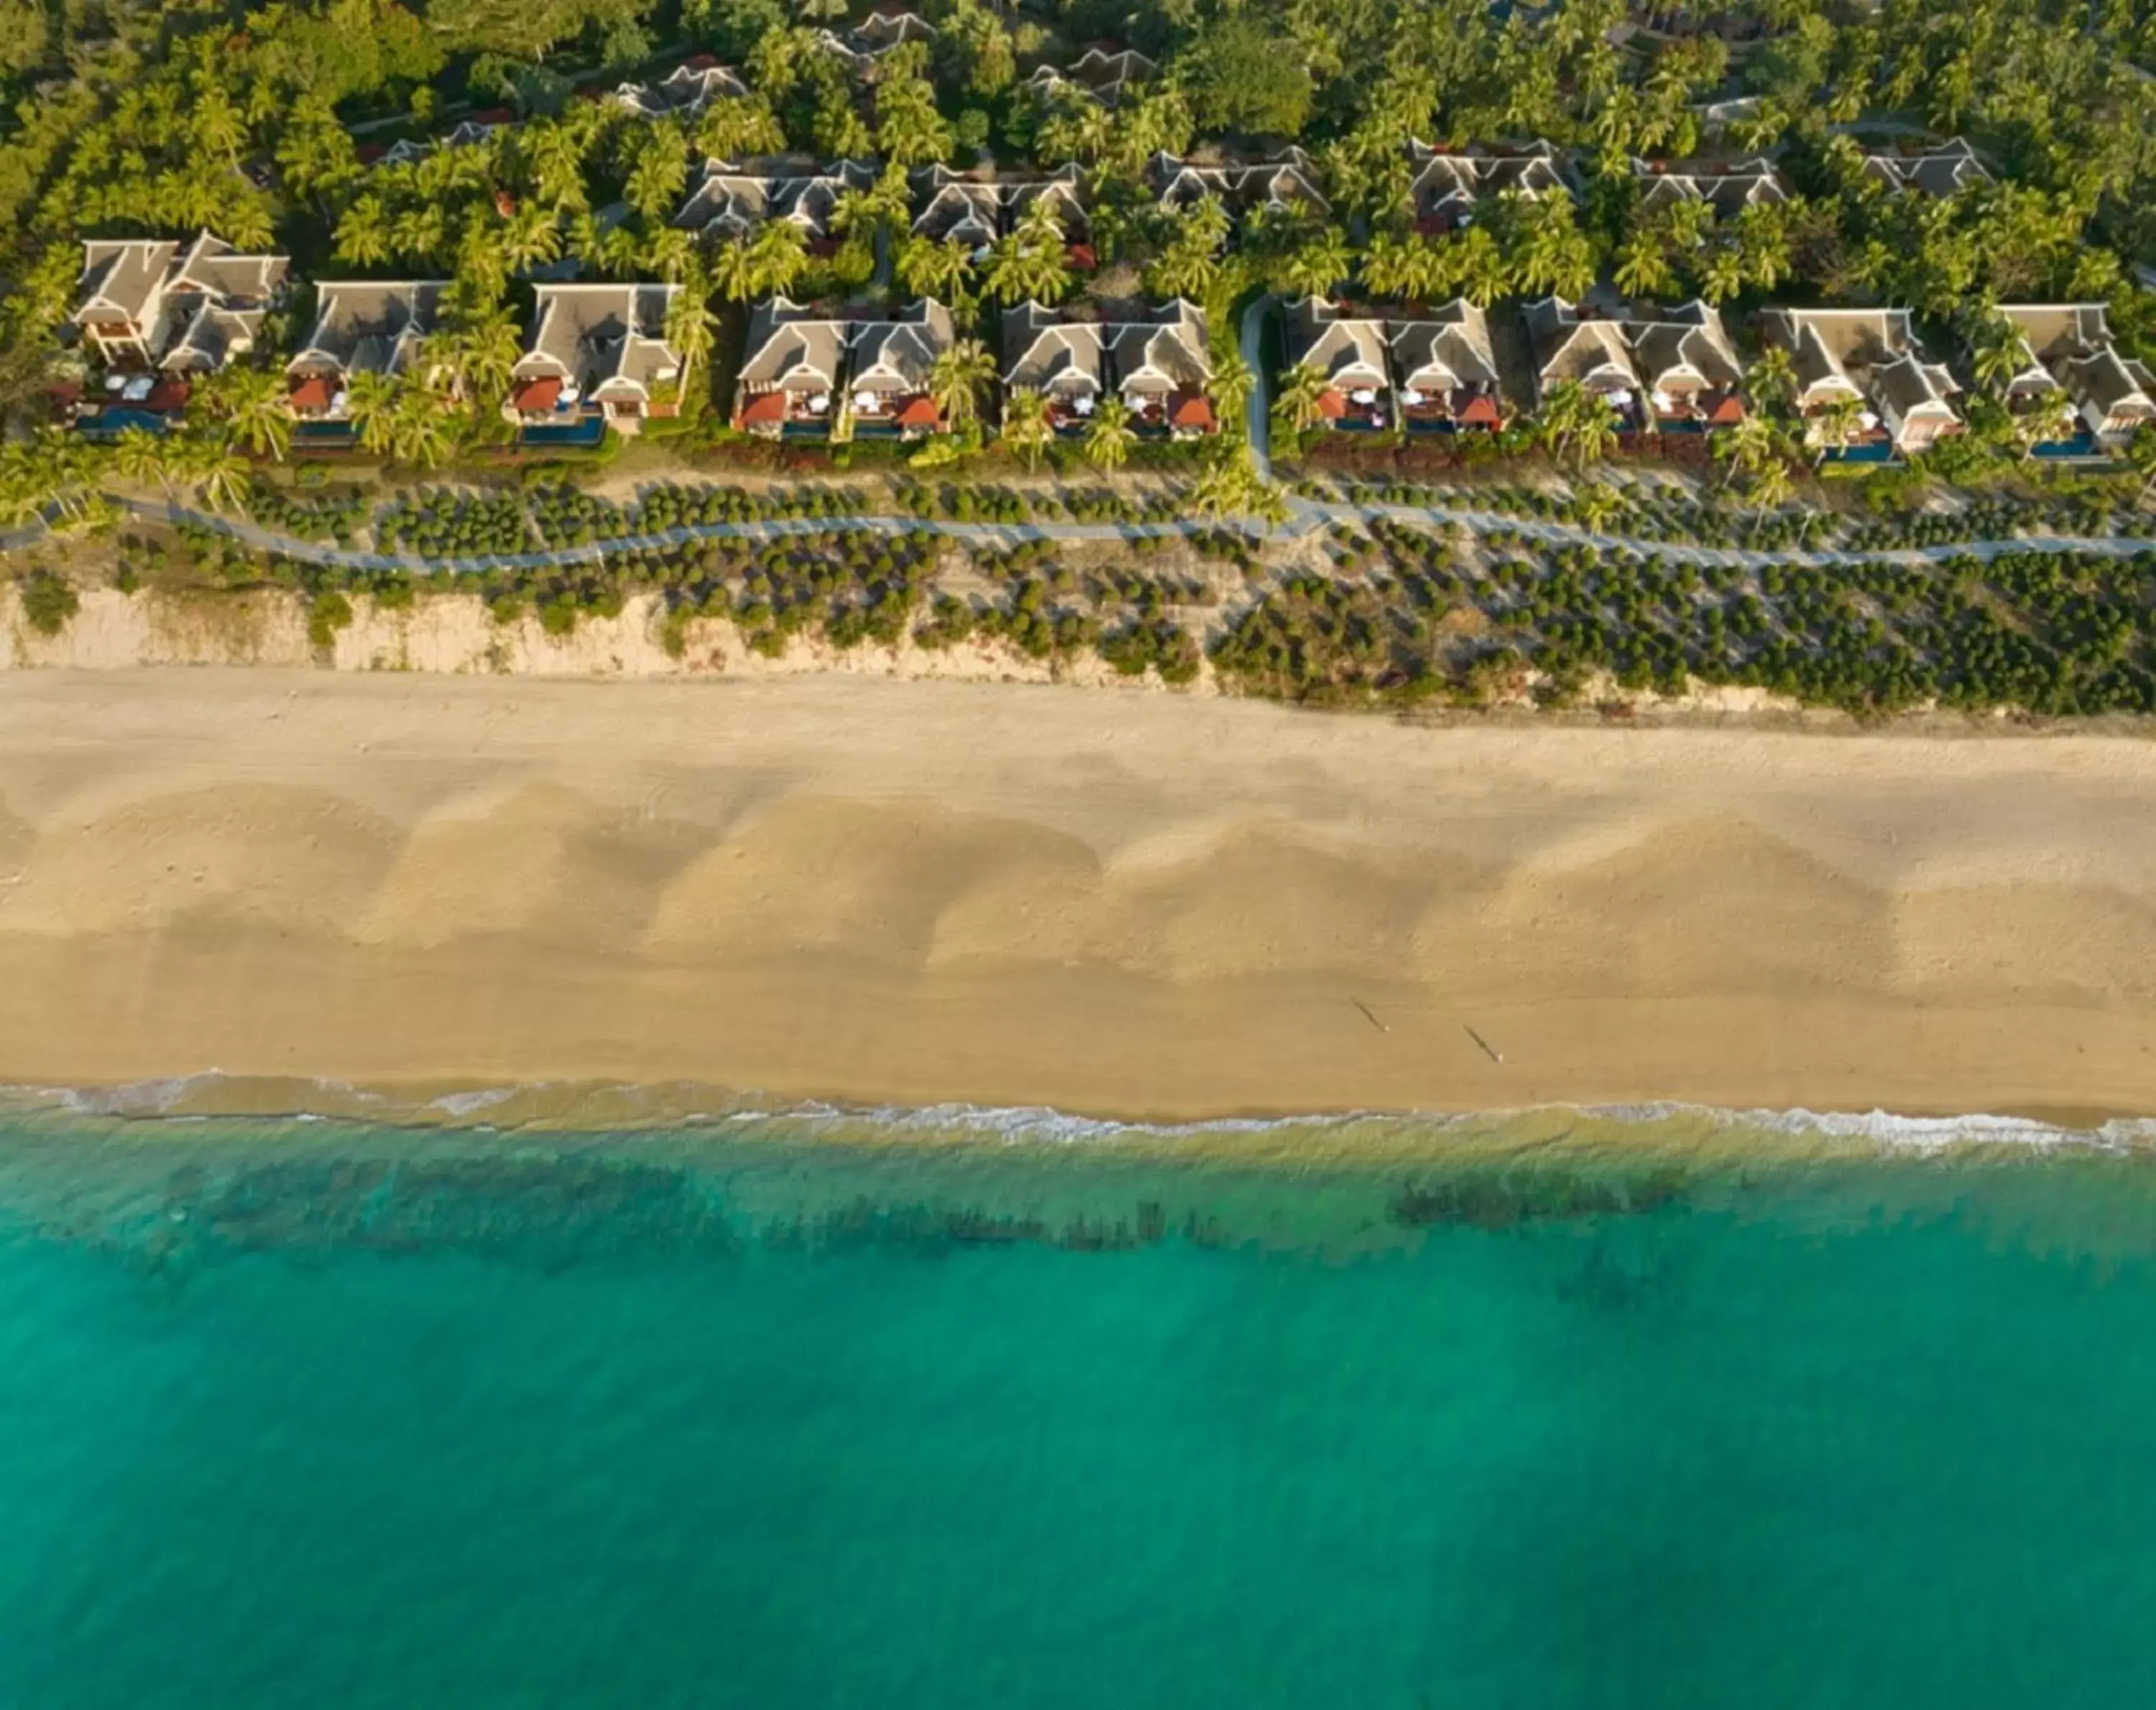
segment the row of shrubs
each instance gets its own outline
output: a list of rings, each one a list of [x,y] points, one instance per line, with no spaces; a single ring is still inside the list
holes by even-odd
[[[1326,543],[1337,567],[1263,584],[1217,635],[1212,658],[1225,684],[1248,693],[1317,702],[1441,695],[1471,701],[1530,688],[1543,701],[1565,702],[1599,672],[1629,690],[1743,684],[1870,716],[1925,704],[2046,714],[2156,713],[2156,558],[2022,549],[1984,563],[1967,554],[1938,562],[1868,558],[1845,566],[1700,564],[1671,555],[1578,545],[1461,560],[1444,536],[1386,520],[1366,535],[1337,529]],[[318,642],[327,644],[359,593],[394,607],[425,589],[478,591],[504,622],[532,613],[552,633],[567,633],[585,614],[618,614],[630,593],[653,589],[665,596],[669,639],[683,641],[697,616],[725,616],[767,653],[808,635],[841,647],[913,637],[930,647],[997,638],[1042,659],[1096,653],[1116,668],[1184,681],[1197,669],[1187,612],[1215,598],[1204,579],[1154,574],[1132,561],[1075,569],[1039,542],[976,555],[983,591],[965,598],[935,586],[946,541],[850,528],[760,542],[707,540],[612,553],[566,571],[493,569],[475,574],[347,570],[255,552],[204,530],[182,531],[181,564],[161,564],[156,543],[124,537],[122,562],[230,586],[254,581],[295,587],[313,601]]]
[[[1502,559],[1478,571],[1455,568],[1440,542],[1393,538],[1380,565],[1358,581],[1313,575],[1287,579],[1240,614],[1214,643],[1213,661],[1226,684],[1249,693],[1318,703],[1437,696],[1473,703],[1531,689],[1543,701],[1567,702],[1598,672],[1625,689],[1680,694],[1694,686],[1760,687],[1798,701],[1872,717],[1928,704],[1969,710],[2011,709],[2051,715],[2156,712],[2156,560],[2034,550],[1917,565],[1871,559],[1847,566],[1771,566],[1759,571],[1585,547]]]

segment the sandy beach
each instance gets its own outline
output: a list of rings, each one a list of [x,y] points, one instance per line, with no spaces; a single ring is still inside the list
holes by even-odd
[[[0,1081],[72,1086],[217,1071],[393,1086],[683,1080],[784,1099],[1030,1105],[1151,1118],[1376,1108],[1496,1108],[1552,1102],[2064,1114],[2156,1113],[2156,745],[2114,736],[1831,737],[1739,730],[1431,729],[1239,703],[1025,686],[804,678],[748,683],[574,683],[215,668],[0,675]]]

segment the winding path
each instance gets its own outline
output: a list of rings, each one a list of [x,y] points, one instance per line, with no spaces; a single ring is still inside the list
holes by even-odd
[[[923,532],[991,548],[1034,541],[1098,542],[1211,534],[1225,525],[1259,540],[1280,533],[1293,538],[1333,524],[1382,520],[1435,529],[1460,526],[1478,535],[1504,530],[1545,545],[1592,545],[1606,551],[1628,550],[1683,563],[1759,570],[1773,566],[1848,566],[1869,562],[1937,563],[1963,556],[1985,561],[2013,551],[2079,552],[2121,558],[2156,550],[2156,538],[2136,536],[2083,537],[2039,535],[1869,551],[1799,549],[1770,550],[1666,542],[1476,509],[1440,505],[1365,504],[1297,499],[1289,500],[1291,520],[1276,531],[1255,518],[1217,522],[1187,519],[1126,524],[961,522],[901,515],[863,515],[695,524],[528,552],[447,557],[343,548],[278,533],[254,523],[169,503],[119,500],[135,516],[212,530],[251,547],[306,562],[352,570],[466,573],[563,568],[594,563],[619,552],[673,547],[703,540],[768,540],[844,530],[896,535]],[[35,544],[43,530],[0,536],[0,549]]]

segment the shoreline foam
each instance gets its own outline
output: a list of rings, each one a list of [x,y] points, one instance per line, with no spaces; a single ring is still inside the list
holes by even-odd
[[[1103,1143],[1186,1151],[1195,1158],[1234,1152],[1250,1156],[1269,1135],[1339,1136],[1342,1144],[1314,1149],[1332,1161],[1352,1160],[1359,1145],[1378,1155],[1394,1149],[1390,1136],[1413,1135],[1409,1149],[1441,1157],[1447,1149],[1502,1134],[1525,1138],[1538,1148],[1563,1149],[1569,1130],[1591,1130],[1590,1145],[1612,1133],[1650,1137],[1671,1129],[1702,1129],[1757,1136],[1768,1150],[1778,1142],[1896,1154],[1973,1147],[2080,1148],[2156,1155],[2156,1117],[2107,1116],[2082,1122],[2010,1113],[1938,1114],[1717,1107],[1678,1101],[1605,1106],[1558,1103],[1479,1111],[1361,1109],[1158,1121],[1091,1115],[1043,1106],[994,1107],[951,1101],[927,1106],[766,1101],[716,1088],[548,1083],[418,1092],[330,1081],[253,1080],[212,1070],[131,1083],[79,1087],[0,1084],[0,1116],[75,1118],[151,1127],[162,1123],[343,1124],[379,1131],[452,1135],[723,1138],[748,1125],[883,1146],[984,1143],[1055,1149]],[[1273,1160],[1291,1166],[1312,1152]]]

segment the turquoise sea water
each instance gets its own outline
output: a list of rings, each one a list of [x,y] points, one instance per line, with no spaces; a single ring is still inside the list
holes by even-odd
[[[2156,1687],[2156,1161],[2110,1151],[2011,1146],[1851,1156],[1694,1121],[1630,1142],[1466,1147],[1404,1124],[1268,1135],[1250,1160],[1186,1161],[1191,1142],[894,1148],[809,1144],[813,1123],[653,1136],[418,1134],[324,1124],[126,1124],[23,1114],[0,1119],[0,1698],[8,1706],[1173,1707],[2126,1706]]]

